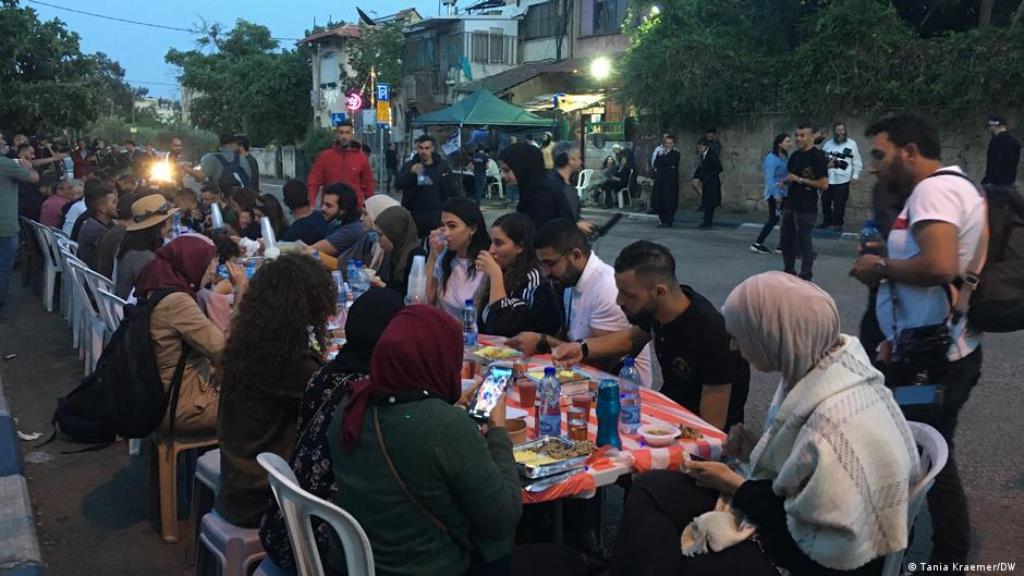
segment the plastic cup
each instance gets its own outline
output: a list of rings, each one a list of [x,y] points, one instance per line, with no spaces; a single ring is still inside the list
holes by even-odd
[[[588,392],[581,392],[571,396],[571,402],[573,407],[577,407],[581,409],[585,415],[589,416],[592,404],[592,395]]]
[[[587,423],[587,413],[581,407],[573,406],[568,409],[567,414],[568,434],[570,439],[574,441],[579,441],[586,440],[588,432]]]
[[[268,217],[265,216],[260,218],[260,223],[261,233],[265,249],[265,250],[276,249],[276,238],[271,221]]]
[[[214,202],[211,206],[211,219],[212,229],[216,231],[220,231],[224,229],[224,225],[223,216],[219,205]]]
[[[536,404],[536,399],[537,383],[527,378],[523,379],[519,380],[518,385],[521,407],[528,410],[528,409]]]

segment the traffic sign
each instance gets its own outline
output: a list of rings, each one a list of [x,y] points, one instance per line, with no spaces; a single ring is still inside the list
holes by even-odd
[[[377,122],[381,124],[386,124],[390,125],[392,121],[390,103],[387,101],[378,100],[377,105]]]
[[[377,84],[377,100],[379,101],[386,102],[390,100],[390,84],[381,82]]]
[[[346,100],[346,108],[351,112],[362,109],[363,105],[363,101],[361,95],[357,92],[352,92],[347,95]]]

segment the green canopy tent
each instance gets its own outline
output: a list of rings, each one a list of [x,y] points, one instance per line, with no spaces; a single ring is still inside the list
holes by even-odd
[[[449,107],[419,116],[410,123],[410,127],[443,126],[457,126],[460,150],[462,130],[466,126],[511,127],[527,127],[552,128],[556,121],[540,117],[530,112],[501,100],[488,90],[479,90]],[[464,193],[466,186],[463,178],[459,179],[460,188]]]
[[[422,115],[413,120],[411,125],[415,127],[433,125],[484,126],[550,127],[556,124],[554,120],[543,118],[518,107],[501,100],[488,90],[479,90],[449,107]]]

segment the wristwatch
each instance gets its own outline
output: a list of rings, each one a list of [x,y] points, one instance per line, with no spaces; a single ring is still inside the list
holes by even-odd
[[[579,345],[581,350],[582,359],[585,361],[589,358],[589,348],[587,343],[585,339],[579,339],[576,341]]]
[[[881,279],[886,279],[887,271],[888,270],[887,265],[887,259],[881,258],[875,265],[876,269],[879,273]]]

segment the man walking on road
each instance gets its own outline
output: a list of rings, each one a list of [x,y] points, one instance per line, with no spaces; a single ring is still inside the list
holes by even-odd
[[[833,127],[833,137],[824,143],[823,150],[828,158],[828,187],[821,195],[822,213],[823,221],[818,228],[834,228],[841,233],[845,222],[845,211],[850,192],[851,181],[858,180],[863,167],[862,158],[856,142],[848,138],[847,129],[843,122],[837,122]]]
[[[991,115],[988,121],[988,126],[992,136],[988,148],[986,170],[982,183],[987,188],[995,188],[1012,189],[1015,185],[1021,150],[1021,144],[1014,135],[1009,132],[1005,117],[998,115]]]
[[[34,183],[39,181],[39,174],[32,167],[30,161],[7,158],[8,147],[6,141],[0,135],[0,323],[6,320],[4,307],[18,245],[19,226],[18,221],[18,182]]]
[[[321,152],[317,157],[307,179],[307,189],[311,206],[316,206],[316,199],[322,188],[337,183],[347,184],[356,191],[360,208],[366,199],[374,196],[376,184],[368,157],[363,151],[361,145],[353,140],[354,133],[353,124],[346,120],[336,127],[336,138],[333,146]]]
[[[799,276],[809,282],[813,276],[814,249],[812,235],[817,215],[818,191],[828,188],[828,162],[824,152],[815,147],[814,128],[808,123],[801,123],[796,132],[796,142],[799,149],[790,155],[787,166],[789,173],[787,180],[789,184],[788,197],[784,200],[780,231],[785,271],[796,276],[795,264],[797,255],[801,256],[801,268]]]

